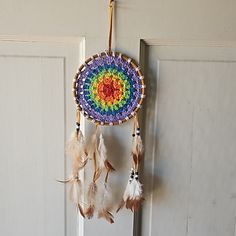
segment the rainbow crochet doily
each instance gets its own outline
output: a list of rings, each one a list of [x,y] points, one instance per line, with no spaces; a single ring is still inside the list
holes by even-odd
[[[129,58],[119,53],[114,52],[110,53],[105,52],[100,54],[95,55],[87,60],[80,68],[74,79],[74,84],[73,88],[75,100],[79,108],[87,118],[101,125],[112,125],[119,124],[133,117],[140,107],[144,97],[144,89],[145,87],[142,74],[139,67]]]

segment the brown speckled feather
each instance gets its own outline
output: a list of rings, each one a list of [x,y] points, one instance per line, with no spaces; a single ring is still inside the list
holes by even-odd
[[[115,171],[115,169],[107,159],[104,164],[105,164],[106,169],[110,171]]]
[[[98,212],[98,218],[103,218],[108,221],[108,222],[112,224],[113,223],[114,223],[113,217],[112,213],[105,209],[102,209],[102,210]]]
[[[125,202],[122,198],[122,200],[116,211],[117,212],[123,208],[125,204]]]
[[[88,219],[91,219],[92,218],[94,214],[95,206],[94,205],[90,205],[86,211],[85,214]]]

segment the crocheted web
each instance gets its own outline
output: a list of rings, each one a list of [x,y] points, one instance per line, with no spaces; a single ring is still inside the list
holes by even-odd
[[[75,93],[76,101],[87,117],[101,124],[110,124],[119,123],[129,119],[140,106],[140,102],[143,96],[142,92],[144,86],[142,81],[142,77],[131,63],[127,61],[120,55],[114,53],[110,55],[106,54],[102,54],[94,58],[79,71],[75,85]]]

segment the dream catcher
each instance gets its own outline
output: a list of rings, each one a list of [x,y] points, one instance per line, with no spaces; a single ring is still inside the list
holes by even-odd
[[[132,137],[131,158],[131,168],[126,189],[124,189],[123,199],[117,205],[117,211],[124,207],[133,211],[137,210],[143,199],[142,194],[142,186],[140,182],[138,173],[141,156],[143,148],[138,121],[137,114],[144,97],[144,78],[140,69],[132,59],[120,53],[115,52],[111,50],[112,34],[112,25],[113,1],[110,0],[109,9],[109,20],[110,24],[109,31],[109,47],[107,51],[97,54],[86,60],[84,64],[80,67],[73,82],[73,93],[77,108],[77,115],[76,128],[71,137],[67,145],[66,154],[71,158],[72,164],[71,176],[65,181],[60,181],[70,185],[70,197],[83,217],[92,218],[95,214],[100,218],[105,218],[108,222],[113,223],[113,216],[106,200],[110,194],[108,183],[109,174],[115,170],[112,164],[108,159],[105,141],[100,126],[109,125],[107,126],[119,125],[131,119],[134,124]],[[95,133],[90,137],[88,137],[86,143],[80,127],[80,114],[95,123]],[[93,163],[93,172],[90,183],[87,187],[83,180],[82,172],[86,170],[86,165],[89,161]],[[104,176],[102,188],[96,182]],[[99,202],[96,200],[99,191],[101,195]]]

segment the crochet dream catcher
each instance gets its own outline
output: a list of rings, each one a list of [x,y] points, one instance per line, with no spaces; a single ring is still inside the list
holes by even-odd
[[[139,67],[133,60],[123,54],[111,51],[113,1],[110,0],[109,8],[110,12],[109,50],[95,55],[88,59],[79,69],[73,81],[73,93],[77,108],[77,113],[76,128],[71,137],[66,148],[66,154],[72,159],[72,165],[71,176],[65,181],[59,181],[70,185],[70,196],[76,207],[84,218],[92,218],[96,212],[98,218],[105,218],[108,222],[113,223],[112,209],[107,200],[111,194],[108,185],[108,179],[109,173],[115,170],[115,169],[108,159],[106,146],[100,126],[109,125],[109,126],[118,125],[131,119],[134,123],[132,138],[133,140],[131,150],[131,169],[127,185],[121,200],[117,205],[117,212],[124,207],[133,211],[138,209],[143,199],[142,194],[142,186],[139,180],[138,171],[143,148],[138,121],[137,114],[144,97],[144,78]],[[94,134],[85,141],[80,126],[80,115],[82,114],[96,125]],[[82,171],[86,171],[86,165],[90,160],[93,164],[93,174],[91,178],[90,184],[86,185],[83,179]],[[96,182],[103,177],[103,182],[102,186]]]

